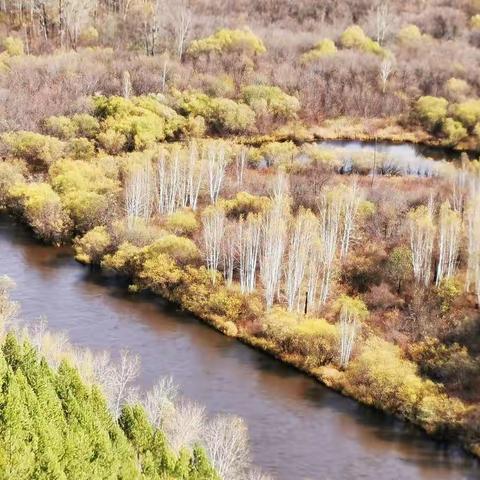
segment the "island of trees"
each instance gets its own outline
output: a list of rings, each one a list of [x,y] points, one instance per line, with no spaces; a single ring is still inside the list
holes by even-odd
[[[480,131],[477,64],[480,24],[480,4],[466,1],[392,2],[347,1],[343,2],[231,2],[197,1],[169,11],[168,2],[68,1],[59,11],[57,2],[21,2],[3,7],[2,100],[4,115],[1,138],[0,205],[28,225],[39,239],[55,244],[73,242],[77,261],[116,272],[130,280],[130,292],[152,290],[225,333],[295,366],[345,394],[417,424],[434,436],[458,440],[475,455],[480,455],[480,320],[480,163],[464,154],[459,162],[391,158],[376,152],[355,154],[314,144],[314,138],[372,138],[431,143],[468,151],[474,159]]]

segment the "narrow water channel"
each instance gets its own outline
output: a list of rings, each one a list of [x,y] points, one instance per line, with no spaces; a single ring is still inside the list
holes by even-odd
[[[157,299],[126,294],[125,285],[111,277],[92,272],[74,261],[68,248],[58,249],[41,245],[33,241],[28,233],[9,218],[0,216],[0,274],[10,275],[18,283],[14,296],[22,302],[23,317],[30,320],[46,315],[51,329],[66,331],[74,343],[94,349],[107,349],[114,353],[125,347],[140,355],[142,362],[141,385],[148,388],[159,376],[172,375],[186,396],[205,405],[209,413],[224,412],[239,414],[248,422],[254,462],[281,480],[323,480],[366,479],[403,480],[426,479],[437,480],[480,479],[480,465],[457,448],[436,443],[411,426],[364,407],[331,391],[312,380],[268,357],[214,331],[190,316],[181,313]]]

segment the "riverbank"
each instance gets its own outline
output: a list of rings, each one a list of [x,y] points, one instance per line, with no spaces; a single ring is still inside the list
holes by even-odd
[[[305,125],[297,123],[285,126],[269,134],[263,135],[254,135],[246,137],[235,137],[238,142],[255,147],[259,147],[270,142],[280,142],[291,141],[298,145],[320,141],[350,141],[373,142],[386,142],[394,144],[408,144],[448,150],[460,153],[465,152],[473,159],[480,154],[478,140],[471,136],[455,145],[450,144],[447,140],[434,136],[416,124],[413,128],[405,128],[402,121],[398,118],[360,118],[340,117],[336,119],[327,119],[316,125]]]
[[[318,333],[318,340],[322,345],[317,352],[324,360],[313,355],[310,347],[295,346],[298,339],[287,339],[266,333],[264,329],[251,326],[263,324],[270,313],[265,310],[257,294],[244,295],[236,288],[226,286],[219,274],[213,284],[211,274],[203,267],[186,266],[170,258],[164,258],[158,249],[159,245],[155,244],[140,249],[126,243],[110,254],[106,254],[96,263],[107,269],[113,270],[131,280],[129,292],[150,291],[173,303],[229,337],[233,337],[311,376],[325,385],[364,404],[394,415],[418,426],[434,438],[461,442],[466,450],[480,457],[480,443],[475,426],[468,423],[469,416],[474,414],[470,407],[459,400],[446,395],[441,386],[418,376],[415,365],[401,357],[396,347],[388,344],[372,334],[367,342],[370,349],[365,357],[372,357],[381,369],[385,362],[387,370],[373,373],[362,370],[369,367],[362,355],[344,370],[340,370],[335,364],[337,345],[337,338],[327,331],[334,328],[323,320],[314,320],[314,328],[327,329]],[[377,377],[386,378],[387,384],[379,383]],[[277,312],[280,317],[285,313]],[[293,346],[285,347],[293,342]]]

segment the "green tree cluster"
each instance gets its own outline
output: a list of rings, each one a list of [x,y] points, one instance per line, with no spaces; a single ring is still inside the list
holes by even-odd
[[[61,363],[57,370],[53,370],[28,342],[19,343],[14,334],[8,333],[1,346],[0,359],[0,381],[2,386],[0,396],[0,480],[66,479],[87,480],[93,479],[156,480],[162,479],[181,480],[218,480],[218,476],[211,466],[202,448],[198,446],[177,456],[168,447],[164,434],[149,423],[145,412],[139,405],[128,405],[123,408],[118,422],[108,411],[105,399],[97,387],[83,383],[76,369],[65,362]]]

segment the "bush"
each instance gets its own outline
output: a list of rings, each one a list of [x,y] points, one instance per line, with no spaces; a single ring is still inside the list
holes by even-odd
[[[457,104],[452,109],[454,117],[462,123],[466,127],[470,129],[474,127],[476,123],[480,121],[480,100],[469,100],[464,102]]]
[[[233,100],[227,99],[214,99],[213,103],[214,109],[213,117],[209,120],[214,129],[220,132],[235,133],[240,134],[250,132],[255,125],[255,112],[246,105],[234,102]]]
[[[345,30],[342,34],[340,38],[340,43],[343,48],[354,49],[360,50],[368,53],[372,53],[376,55],[386,55],[386,51],[380,46],[378,42],[374,41],[366,35],[360,26],[356,25],[352,25]]]
[[[464,80],[453,77],[446,82],[446,87],[447,91],[452,98],[456,100],[459,100],[465,97],[469,93],[470,89],[470,85]]]
[[[268,207],[271,201],[266,197],[253,195],[247,192],[240,192],[232,199],[223,201],[223,206],[227,215],[234,218],[238,218],[242,217],[245,218],[250,214],[256,214],[264,212]]]
[[[446,119],[448,103],[447,100],[441,97],[425,96],[419,98],[416,103],[415,108],[417,114],[420,120],[429,130],[433,130],[441,124]]]
[[[338,350],[339,335],[338,328],[323,319],[308,319],[302,321],[295,326],[291,333],[292,337],[292,346],[294,350],[309,358],[309,363],[313,366],[319,366],[334,362],[337,356]]]
[[[89,231],[80,238],[76,238],[74,245],[75,253],[75,257],[77,261],[87,264],[99,264],[108,249],[111,245],[111,238],[106,228],[102,226],[98,226]]]
[[[307,63],[317,60],[321,58],[328,57],[334,55],[337,51],[335,43],[330,39],[323,39],[318,43],[310,50],[303,54],[301,58],[302,62]]]
[[[5,207],[10,197],[10,189],[16,184],[24,182],[24,166],[20,162],[4,161],[0,161],[0,209]]]
[[[401,28],[397,35],[397,40],[401,45],[406,46],[411,46],[417,44],[421,40],[423,36],[417,25],[410,24]]]
[[[107,129],[106,131],[98,134],[97,139],[100,147],[104,149],[106,153],[113,155],[119,154],[124,148],[127,142],[127,139],[125,135],[112,129]]]
[[[13,56],[20,56],[24,54],[24,46],[23,41],[19,38],[9,36],[5,38],[3,42],[3,46],[8,55]]]
[[[242,93],[245,102],[259,115],[271,115],[276,118],[282,120],[287,120],[296,118],[297,113],[300,108],[300,104],[297,98],[287,94],[278,87],[274,86],[260,85],[251,85],[243,88]]]
[[[71,119],[76,129],[78,135],[86,138],[91,139],[95,138],[98,134],[100,130],[100,124],[98,120],[94,117],[88,114],[76,114]]]
[[[74,159],[79,160],[91,160],[95,155],[95,146],[86,138],[74,138],[69,141],[66,148],[66,154]]]
[[[250,29],[247,28],[243,29],[220,29],[214,34],[208,37],[193,41],[188,49],[188,53],[195,57],[204,54],[209,54],[213,53],[218,54],[237,52],[252,56],[252,55],[265,53],[266,49],[261,39],[254,35]]]
[[[64,144],[58,139],[53,137],[47,136],[32,132],[22,131],[14,132],[2,134],[1,140],[10,155],[25,160],[30,165],[40,167],[44,167],[49,165],[63,156]]]
[[[63,140],[67,140],[72,138],[76,136],[77,132],[77,128],[74,122],[69,118],[65,116],[52,116],[43,121],[43,129],[46,134],[59,138]]]
[[[72,223],[62,206],[60,198],[48,183],[31,183],[29,184],[17,184],[12,187],[10,193],[13,200],[16,204],[16,208],[21,212],[25,219],[34,231],[38,237],[45,241],[58,244],[70,236]]]
[[[346,371],[346,377],[350,388],[353,394],[368,404],[399,414],[411,420],[415,418],[416,409],[426,394],[430,394],[436,390],[432,383],[421,379],[417,372],[416,364],[402,358],[399,348],[377,337],[370,337],[367,341],[358,357],[351,362],[349,367]]]
[[[193,211],[185,209],[186,210],[181,210],[168,215],[165,221],[165,228],[170,232],[176,235],[185,236],[191,236],[194,232],[198,230],[199,224],[197,220]]]
[[[468,136],[467,130],[463,127],[462,123],[453,119],[449,117],[444,120],[442,127],[442,133],[446,136],[446,140],[449,145],[454,146],[458,144],[463,139]]]
[[[153,258],[157,255],[165,254],[172,258],[176,262],[181,265],[196,263],[201,259],[201,254],[194,242],[187,238],[178,236],[171,234],[167,234],[157,240],[151,245],[146,247],[143,251],[146,258]]]
[[[419,365],[421,372],[436,381],[448,384],[452,388],[471,388],[475,386],[476,379],[480,373],[480,363],[469,355],[467,349],[456,343],[449,345],[442,343],[436,338],[429,338],[421,342],[411,345],[408,351],[411,358]]]
[[[262,146],[251,153],[251,158],[257,162],[263,159],[266,163],[267,166],[287,164],[292,163],[294,159],[298,154],[299,150],[297,146],[291,141],[285,142],[271,142],[263,144]]]

